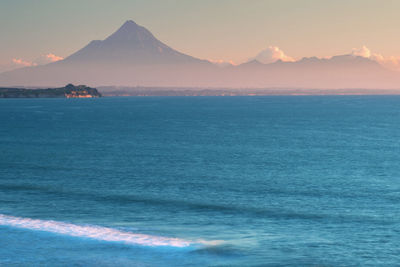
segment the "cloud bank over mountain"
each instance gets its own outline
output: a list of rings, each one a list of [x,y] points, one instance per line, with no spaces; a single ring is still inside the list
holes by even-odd
[[[275,46],[269,46],[256,55],[256,57],[251,59],[252,60],[254,59],[264,64],[274,63],[275,62],[279,60],[283,61],[284,62],[291,62],[296,61],[291,57],[286,55],[279,47]]]
[[[27,60],[20,58],[14,58],[9,62],[5,64],[0,65],[0,73],[5,71],[9,71],[23,67],[30,67],[48,64],[48,63],[55,62],[61,60],[65,59],[64,58],[60,56],[58,56],[52,53],[48,53],[40,56],[34,60],[32,61]]]
[[[371,50],[364,45],[360,48],[353,48],[352,52],[351,54],[355,56],[359,56],[371,59],[379,63],[385,67],[392,70],[396,71],[400,71],[400,57],[396,57],[392,56],[386,57],[380,54],[371,52]]]
[[[25,67],[30,66],[35,66],[38,65],[34,63],[29,61],[24,61],[26,60],[14,58],[12,61],[16,66],[21,66]]]

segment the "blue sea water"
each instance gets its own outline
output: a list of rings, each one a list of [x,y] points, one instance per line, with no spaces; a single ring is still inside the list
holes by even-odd
[[[142,97],[83,99],[0,99],[0,266],[400,266],[400,96],[268,96],[263,97]]]

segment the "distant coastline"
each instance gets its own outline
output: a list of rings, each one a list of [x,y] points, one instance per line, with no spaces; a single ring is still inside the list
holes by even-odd
[[[71,84],[69,84],[64,87],[58,88],[35,89],[17,88],[8,88],[0,87],[0,98],[87,98],[102,97],[101,93],[98,92],[96,88],[93,88],[82,85],[75,86]]]
[[[124,97],[133,96],[137,97],[166,96],[275,96],[291,96],[314,95],[318,96],[327,95],[400,95],[400,89],[333,89],[319,89],[289,88],[204,88],[182,87],[147,87],[139,86],[135,87],[119,86],[102,86],[95,88],[89,87],[85,85],[76,85],[69,84],[64,87],[56,88],[36,88],[32,87],[28,88],[18,87],[0,87],[0,98],[85,98],[108,97]]]
[[[320,89],[287,88],[258,88],[254,89],[250,88],[202,88],[176,87],[178,88],[170,87],[122,87],[104,86],[102,87],[97,87],[103,96],[151,96],[257,96],[280,95],[361,95],[400,95],[400,89]]]

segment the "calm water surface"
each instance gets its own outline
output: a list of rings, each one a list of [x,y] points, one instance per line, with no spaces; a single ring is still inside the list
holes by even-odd
[[[0,99],[0,266],[328,266],[400,266],[400,96],[272,96],[267,97],[139,97],[88,99]]]

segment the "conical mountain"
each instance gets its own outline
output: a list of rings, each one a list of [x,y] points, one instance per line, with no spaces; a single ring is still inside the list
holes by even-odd
[[[136,86],[140,85],[151,86],[198,86],[197,81],[202,81],[205,75],[218,68],[208,61],[201,60],[174,50],[154,37],[152,33],[145,28],[130,20],[124,23],[119,29],[104,40],[93,40],[86,46],[63,60],[41,66],[23,68],[0,74],[0,86],[62,86],[69,83],[80,84],[85,84],[93,86],[106,85],[123,85]]]

